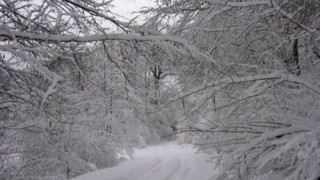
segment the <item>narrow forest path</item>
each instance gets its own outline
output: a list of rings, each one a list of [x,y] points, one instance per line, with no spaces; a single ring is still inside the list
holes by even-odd
[[[74,178],[73,180],[210,180],[214,175],[213,164],[208,162],[209,157],[207,155],[196,153],[196,149],[191,146],[193,145],[180,145],[174,142],[172,142],[154,146],[149,146],[143,149],[134,150],[133,160],[127,161],[115,167],[104,169]]]

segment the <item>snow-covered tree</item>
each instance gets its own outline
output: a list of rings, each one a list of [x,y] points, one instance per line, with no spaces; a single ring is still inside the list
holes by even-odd
[[[0,153],[1,164],[0,177],[4,179],[65,179],[99,168],[115,165],[118,152],[140,144],[149,138],[151,142],[160,138],[159,132],[152,126],[153,122],[159,123],[158,118],[160,113],[155,114],[153,108],[148,107],[149,101],[141,95],[145,93],[141,87],[146,73],[145,58],[135,50],[135,43],[146,43],[152,46],[165,47],[177,41],[181,44],[185,43],[170,36],[162,35],[158,32],[137,27],[129,22],[125,23],[117,20],[110,11],[110,1],[64,0],[50,1],[26,0],[16,1],[6,0],[0,2],[0,39],[1,43],[0,48],[1,57],[0,65],[1,85],[0,94],[1,130]],[[155,120],[149,121],[149,114],[153,115]],[[109,29],[119,28],[118,34]]]
[[[320,3],[313,0],[208,0],[156,0],[157,7],[142,12],[151,15],[144,27],[139,27],[130,22],[119,21],[110,10],[110,1],[80,0],[23,0],[17,1],[5,0],[0,2],[0,118],[0,178],[7,179],[66,179],[99,168],[111,166],[116,163],[117,152],[125,149],[129,151],[132,146],[159,141],[179,127],[179,131],[191,134],[193,138],[183,139],[200,145],[204,151],[218,153],[222,170],[217,178],[224,179],[284,178],[293,179],[315,179],[319,177],[319,84],[320,34],[319,29]]]
[[[179,131],[202,134],[192,140],[210,153],[213,150],[219,152],[223,169],[217,178],[224,179],[252,179],[261,177],[272,179],[315,179],[320,176],[319,169],[319,115],[317,111],[319,99],[319,34],[319,2],[310,0],[296,1],[268,0],[220,1],[213,0],[207,1],[187,1],[183,0],[171,1],[161,1],[157,1],[158,7],[143,12],[152,15],[147,25],[160,28],[169,26],[168,32],[186,40],[195,47],[195,52],[201,52],[203,56],[180,57],[176,58],[178,68],[180,73],[178,82],[182,89],[182,94],[168,103],[184,100],[185,116],[184,126]]]

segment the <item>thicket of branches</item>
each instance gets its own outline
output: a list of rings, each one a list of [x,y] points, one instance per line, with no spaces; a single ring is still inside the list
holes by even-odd
[[[156,56],[160,56],[159,45],[164,46],[174,40],[153,31],[149,31],[115,19],[110,11],[110,1],[97,1],[59,0],[55,1],[47,0],[39,1],[21,0],[17,1],[5,0],[0,3],[0,38],[1,42],[0,47],[0,98],[0,179],[67,179],[94,170],[115,165],[119,160],[119,154],[125,150],[130,155],[132,148],[158,142],[164,139],[169,139],[172,132],[171,121],[155,110],[161,100],[159,78],[165,74],[149,70],[157,66]],[[151,77],[150,72],[157,73]]]
[[[204,1],[198,0],[189,1],[181,0],[174,1],[158,0],[158,7],[143,12],[151,16],[147,24],[158,29],[165,28],[167,23],[171,25],[166,31],[188,41],[199,49],[206,56],[202,58],[179,58],[179,81],[182,88],[182,93],[179,98],[185,101],[186,110],[181,131],[191,133],[192,141],[200,145],[205,152],[216,154],[220,158],[221,172],[216,178],[221,179],[253,179],[257,178],[268,179],[317,179],[320,175],[319,132],[319,92],[320,28],[319,24],[320,14],[318,1],[308,0],[287,1],[281,0]]]
[[[317,179],[320,175],[319,129],[320,59],[320,2],[313,0],[229,0],[156,0],[156,7],[141,12],[149,16],[144,26],[137,26],[132,23],[119,21],[110,10],[110,1],[77,0],[3,0],[0,5],[0,179],[67,179],[100,168],[112,166],[117,163],[117,153],[125,149],[130,153],[132,147],[167,139],[178,128],[181,140],[198,144],[202,150],[217,156],[220,160],[221,173],[215,178],[226,179]]]

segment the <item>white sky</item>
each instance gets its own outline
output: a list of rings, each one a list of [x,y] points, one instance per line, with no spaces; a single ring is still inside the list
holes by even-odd
[[[137,14],[131,14],[132,12],[140,10],[140,8],[144,7],[148,7],[152,6],[152,4],[151,0],[113,0],[112,4],[114,5],[113,12],[114,12],[129,19],[137,16]]]

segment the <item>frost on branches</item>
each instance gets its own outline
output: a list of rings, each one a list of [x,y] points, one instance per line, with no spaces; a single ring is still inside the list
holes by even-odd
[[[152,61],[151,56],[141,56],[148,51],[147,46],[166,46],[177,39],[161,35],[157,32],[140,28],[131,23],[118,21],[110,10],[110,1],[77,0],[37,1],[24,0],[16,1],[6,0],[0,2],[0,105],[0,179],[66,179],[98,169],[113,166],[118,162],[118,153],[124,151],[130,154],[133,147],[143,146],[147,143],[155,143],[168,137],[172,131],[169,126],[166,117],[155,111],[155,106],[149,102],[158,89],[145,87],[146,81],[153,81],[152,76],[145,76],[150,71],[146,61]],[[109,28],[118,29],[117,34]],[[160,92],[157,97],[160,102]]]
[[[219,159],[217,179],[316,179],[320,177],[320,136],[319,131],[320,71],[320,2],[313,0],[170,0],[155,0],[156,7],[140,11],[149,17],[142,27],[133,22],[120,22],[110,10],[111,1],[79,0],[23,0],[17,1],[5,0],[0,3],[0,179],[66,179],[101,168],[113,166],[119,161],[117,153],[125,150],[129,155],[133,148],[171,139],[173,133],[178,132],[179,140],[196,144],[204,151]]]
[[[162,29],[187,41],[195,47],[203,56],[180,57],[175,60],[179,71],[179,82],[182,89],[181,95],[168,103],[180,101],[185,112],[181,118],[180,131],[191,134],[189,139],[200,146],[203,150],[214,155],[219,158],[220,162],[217,166],[221,168],[220,173],[216,178],[223,179],[318,179],[320,170],[319,125],[320,121],[319,106],[319,84],[320,38],[319,13],[320,2],[311,0],[294,1],[276,0],[253,0],[235,1],[213,0],[207,1],[195,0],[189,1],[179,0],[175,1],[157,0],[158,6],[142,12],[150,15],[148,25],[154,28]]]

